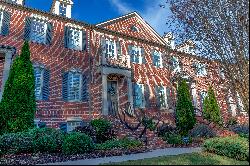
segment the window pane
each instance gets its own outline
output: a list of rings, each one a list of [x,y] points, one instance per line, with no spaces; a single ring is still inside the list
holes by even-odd
[[[80,81],[81,75],[79,74],[74,73],[70,73],[69,76],[69,97],[68,95],[69,100],[79,100],[80,98]]]
[[[81,35],[82,35],[81,31],[72,29],[70,29],[69,32],[69,41],[68,45],[69,43],[69,48],[77,50],[81,50],[82,46],[82,44],[81,39],[82,39]]]
[[[42,81],[43,69],[41,68],[35,68],[34,72],[35,76],[35,95],[36,99],[41,99],[42,95],[41,97],[42,93]]]
[[[59,10],[60,15],[62,16],[66,16],[66,7],[68,6],[62,3],[60,3]]]
[[[39,43],[45,43],[46,33],[46,24],[44,22],[36,21],[32,21],[31,28],[31,40]]]
[[[164,108],[165,106],[166,108],[165,95],[165,91],[164,87],[159,87],[159,92],[158,93],[159,95],[160,107]]]

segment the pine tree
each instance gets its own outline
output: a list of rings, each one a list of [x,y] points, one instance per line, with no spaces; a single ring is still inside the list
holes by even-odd
[[[30,54],[29,45],[26,40],[21,51],[21,55],[15,59],[13,64],[11,67],[10,73],[5,85],[3,96],[0,106],[0,110],[2,115],[0,119],[4,119],[3,123],[2,132],[17,132],[26,130],[34,126],[34,117],[36,109],[35,94],[35,81],[33,68],[32,63],[30,60]]]
[[[210,86],[208,91],[208,95],[206,97],[204,101],[203,110],[203,114],[204,118],[210,121],[220,125],[222,124],[221,116],[220,112],[220,108],[216,99],[214,91],[212,87]]]
[[[182,135],[186,136],[189,130],[191,130],[194,126],[196,122],[195,114],[194,112],[194,108],[192,104],[188,86],[185,80],[180,81],[180,82],[178,86],[177,95],[176,115],[176,124],[177,126],[180,130]]]

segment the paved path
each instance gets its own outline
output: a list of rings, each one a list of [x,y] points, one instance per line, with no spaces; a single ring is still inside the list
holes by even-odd
[[[166,148],[164,149],[160,149],[149,151],[151,152],[132,154],[128,155],[118,156],[108,157],[91,159],[79,160],[62,162],[52,163],[48,163],[44,165],[95,165],[112,162],[119,162],[131,160],[135,160],[149,158],[162,156],[169,155],[176,155],[180,154],[196,152],[200,152],[201,150],[201,148]]]

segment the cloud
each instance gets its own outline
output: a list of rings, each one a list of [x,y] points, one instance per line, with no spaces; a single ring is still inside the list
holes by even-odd
[[[165,8],[160,8],[159,5],[162,4],[166,4],[165,1],[166,0],[145,0],[141,2],[140,8],[133,7],[129,6],[126,2],[119,0],[109,0],[110,3],[116,8],[120,15],[121,14],[126,14],[133,11],[137,11],[143,18],[146,22],[147,22],[161,35],[165,34],[163,33],[166,32],[167,32],[166,19],[170,14],[170,11],[167,5],[165,5]]]
[[[133,11],[132,8],[129,7],[128,4],[124,3],[126,2],[122,2],[119,0],[109,0],[109,1],[111,4],[112,5],[118,10],[119,14],[126,14],[132,11]]]

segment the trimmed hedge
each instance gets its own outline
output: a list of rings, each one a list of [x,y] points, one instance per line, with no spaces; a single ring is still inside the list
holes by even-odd
[[[100,144],[97,144],[96,147],[97,150],[105,150],[118,149],[123,148],[128,149],[142,146],[144,144],[138,140],[131,139],[127,138],[125,138],[121,139],[109,140],[104,143]]]
[[[64,133],[60,130],[59,130],[52,128],[35,128],[29,131],[33,138],[33,144],[34,152],[60,152],[61,150],[64,137]]]
[[[214,153],[236,159],[237,160],[249,160],[249,141],[245,138],[236,136],[232,136],[230,137],[218,138],[214,138],[208,139],[204,142],[203,147],[206,151]]]
[[[62,149],[63,153],[66,154],[82,154],[90,151],[94,149],[94,145],[92,139],[87,135],[83,133],[75,132],[73,132],[67,135],[66,136],[63,142]]]

